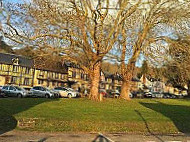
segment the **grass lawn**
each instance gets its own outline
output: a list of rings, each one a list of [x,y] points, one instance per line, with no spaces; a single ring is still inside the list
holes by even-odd
[[[171,133],[177,133],[179,132],[190,133],[190,100],[166,99],[134,99],[130,102],[118,99],[107,99],[102,102],[94,102],[87,99],[82,98],[78,99],[53,99],[31,98],[25,98],[21,99],[13,98],[0,98],[0,130],[5,132],[14,129],[14,128],[22,130],[37,131],[50,131],[55,132],[59,131],[70,132],[113,132],[136,133],[162,133],[166,134]]]

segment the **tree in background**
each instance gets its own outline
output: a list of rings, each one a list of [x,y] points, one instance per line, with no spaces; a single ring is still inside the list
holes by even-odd
[[[111,74],[119,73],[120,72],[119,65],[117,63],[103,62],[102,65],[101,70],[102,68],[102,71],[106,73]]]
[[[12,47],[5,43],[7,42],[3,41],[3,37],[0,37],[0,52],[7,53],[14,53],[13,49],[12,48]]]
[[[183,35],[185,36],[178,35],[178,39],[176,40],[172,40],[171,39],[169,47],[170,45],[169,53],[170,57],[167,64],[165,66],[165,70],[163,73],[163,74],[173,86],[179,85],[183,86],[188,85],[188,95],[190,95],[190,73],[189,75],[190,69],[190,35]]]
[[[125,99],[130,100],[129,96],[130,86],[131,80],[133,76],[133,72],[135,68],[135,65],[141,53],[146,57],[154,56],[155,58],[159,59],[159,56],[163,55],[166,51],[165,47],[163,43],[168,42],[171,37],[163,33],[167,33],[168,27],[175,27],[176,19],[182,22],[188,20],[190,3],[188,1],[168,0],[152,0],[146,1],[144,0],[139,6],[133,14],[129,18],[125,20],[125,23],[123,23],[122,33],[122,37],[120,41],[121,49],[121,73],[123,78],[123,82],[121,92],[121,97]],[[126,58],[128,58],[128,61],[126,65]],[[175,18],[170,17],[176,17]]]

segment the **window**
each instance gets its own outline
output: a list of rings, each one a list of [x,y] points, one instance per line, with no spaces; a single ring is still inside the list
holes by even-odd
[[[86,75],[86,81],[90,80],[89,79],[89,75]]]
[[[11,87],[10,85],[9,90],[17,90],[12,86]]]
[[[84,79],[84,75],[85,74],[81,73],[81,79]]]
[[[54,90],[62,90],[62,88],[61,87],[58,87],[54,88]]]
[[[69,71],[69,74],[68,72],[69,77],[73,77],[73,71]]]
[[[40,88],[38,87],[33,87],[34,90],[40,90]]]
[[[74,70],[72,76],[74,78],[76,78],[76,72]]]
[[[13,72],[19,72],[19,66],[13,65]]]
[[[25,74],[29,74],[30,73],[30,69],[28,68],[25,69]]]
[[[43,84],[43,80],[38,80],[38,84]]]
[[[66,79],[66,75],[62,74],[61,77],[61,79]]]
[[[49,78],[53,78],[53,73],[51,72],[49,72],[48,75]]]
[[[53,80],[52,85],[55,86],[56,84],[55,80],[54,82]]]
[[[11,83],[16,84],[17,80],[17,77],[16,76],[12,76],[11,81]]]
[[[57,74],[53,73],[52,74],[52,78],[55,78],[55,75]]]
[[[56,73],[55,76],[56,79],[60,78],[59,77],[59,73]]]
[[[24,85],[29,85],[29,78],[25,78],[24,81]]]
[[[43,78],[44,72],[42,71],[41,70],[39,76],[42,76]]]
[[[7,86],[5,86],[1,89],[8,90],[9,87]]]

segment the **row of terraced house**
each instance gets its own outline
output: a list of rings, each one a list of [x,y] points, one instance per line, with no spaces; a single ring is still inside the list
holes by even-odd
[[[80,67],[74,64],[67,62],[66,62],[59,67],[52,68],[42,67],[39,66],[34,64],[34,60],[30,59],[27,58],[22,56],[11,54],[0,53],[0,86],[2,86],[6,84],[11,84],[21,86],[25,88],[30,88],[34,86],[38,86],[38,85],[47,87],[51,88],[59,86],[71,87],[77,90],[81,87],[89,88],[89,78],[88,74],[83,71]],[[150,91],[157,92],[166,92],[173,93],[175,92],[170,90],[175,90],[175,88],[171,86],[165,85],[165,83],[161,81],[156,80],[148,79],[142,76],[141,79],[135,78],[132,79],[131,84],[131,91],[136,91],[146,89],[145,87],[153,89]],[[121,88],[122,82],[122,78],[118,73],[114,74],[110,74],[103,72],[101,72],[101,73],[100,89],[111,90],[120,90]]]
[[[51,88],[58,86],[66,86],[70,87],[72,86],[76,88],[82,85],[88,86],[88,80],[89,80],[88,76],[82,69],[75,65],[70,63],[66,63],[62,66],[63,67],[58,69],[56,68],[51,69],[44,67],[38,67],[38,66],[34,64],[34,60],[21,56],[13,54],[0,53],[0,86],[2,86],[8,84],[16,85],[21,86],[25,88],[29,88],[33,86],[38,86],[36,85],[45,86]]]

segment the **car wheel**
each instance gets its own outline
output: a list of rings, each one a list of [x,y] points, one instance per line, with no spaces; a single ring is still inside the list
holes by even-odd
[[[18,98],[22,98],[22,94],[18,94],[17,96]]]
[[[69,98],[73,97],[72,96],[69,92],[68,97]]]
[[[50,98],[49,94],[45,94],[45,98]]]

